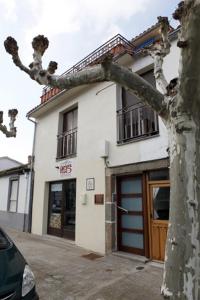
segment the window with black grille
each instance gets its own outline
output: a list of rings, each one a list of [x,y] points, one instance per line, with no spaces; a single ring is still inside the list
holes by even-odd
[[[62,133],[57,136],[57,158],[63,158],[75,155],[77,151],[77,122],[78,108],[74,109],[69,111],[63,114],[63,116]]]
[[[156,113],[148,106],[142,103],[139,98],[138,98],[130,91],[122,88],[121,93],[121,107],[117,111],[118,138],[118,143],[125,143],[136,139],[143,138],[156,135],[159,131],[158,124],[158,118]],[[153,69],[141,75],[144,79],[151,83],[155,87],[155,81],[153,73]]]

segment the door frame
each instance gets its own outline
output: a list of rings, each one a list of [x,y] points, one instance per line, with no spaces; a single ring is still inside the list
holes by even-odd
[[[148,223],[148,227],[149,245],[149,255],[150,259],[153,259],[152,250],[153,244],[152,239],[152,224],[151,226],[152,218],[153,205],[152,200],[152,187],[170,187],[170,180],[159,180],[157,181],[148,181],[147,184],[147,209],[148,213],[147,215]]]
[[[149,242],[148,233],[147,204],[146,193],[147,181],[147,177],[144,171],[143,173],[133,174],[118,176],[116,178],[116,186],[117,190],[116,205],[117,226],[117,247],[118,251],[123,251],[148,257],[149,255]],[[131,248],[134,250],[132,250],[128,247],[122,246],[121,243],[121,235],[123,230],[121,229],[120,222],[119,212],[117,206],[118,205],[120,206],[121,197],[120,188],[120,182],[124,179],[133,178],[137,178],[139,177],[141,178],[142,190],[140,194],[141,194],[143,210],[141,215],[143,218],[143,235],[144,241],[143,239],[144,244],[144,248],[145,249],[141,250],[135,248]]]
[[[62,237],[62,211],[63,195],[63,190],[62,188],[61,207],[61,228],[59,229],[51,227],[50,226],[50,222],[51,206],[51,185],[54,184],[62,184],[62,182],[60,179],[59,181],[55,181],[49,182],[49,187],[48,204],[48,212],[47,229],[47,234],[54,235],[60,237]]]
[[[74,239],[72,236],[71,238],[66,236],[64,228],[64,210],[65,206],[64,202],[65,198],[65,192],[67,181],[72,181],[72,180],[76,182],[76,178],[70,178],[70,179],[54,181],[49,182],[49,187],[48,206],[48,211],[47,230],[47,234],[53,235],[64,238],[68,239],[72,239],[75,240],[75,236]],[[50,224],[51,205],[51,184],[60,184],[60,183],[62,184],[62,188],[61,205],[61,229],[53,228],[49,226]],[[75,231],[76,229],[76,222],[75,224]],[[76,214],[76,209],[75,211],[75,216]],[[75,197],[75,201],[76,203],[76,199]]]

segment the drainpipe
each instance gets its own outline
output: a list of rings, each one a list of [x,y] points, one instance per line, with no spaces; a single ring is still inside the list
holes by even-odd
[[[32,229],[32,219],[33,201],[34,183],[34,169],[35,151],[35,144],[36,132],[37,122],[33,120],[29,117],[26,118],[33,123],[34,123],[34,135],[32,149],[32,157],[30,167],[30,196],[29,200],[28,215],[28,232],[31,233]]]
[[[27,232],[27,218],[26,214],[27,208],[27,203],[29,199],[30,198],[28,192],[29,194],[30,184],[30,170],[28,173],[24,170],[23,172],[26,180],[26,194],[25,199],[26,203],[25,201],[24,215],[23,228],[23,232]],[[29,221],[29,218],[28,219]]]

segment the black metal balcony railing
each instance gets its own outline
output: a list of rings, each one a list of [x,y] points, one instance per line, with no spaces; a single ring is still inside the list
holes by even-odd
[[[126,142],[132,139],[136,139],[140,138],[154,135],[158,134],[159,130],[158,125],[158,118],[156,113],[149,107],[145,105],[140,104],[136,107],[135,105],[127,108],[125,109],[121,109],[117,111],[118,133],[118,143],[121,143]]]
[[[57,159],[59,159],[71,156],[76,154],[77,150],[77,128],[71,130],[58,135],[57,138]]]
[[[76,64],[61,75],[61,77],[64,75],[68,74],[75,73],[82,70],[86,67],[100,62],[102,57],[107,53],[111,53],[115,58],[122,54],[126,52],[130,54],[131,55],[133,55],[135,47],[134,45],[121,35],[119,34],[118,34],[112,38],[99,47]],[[52,97],[62,91],[57,88],[52,88],[48,86],[47,86],[43,88],[43,92],[41,98],[41,103],[43,103],[47,101]]]

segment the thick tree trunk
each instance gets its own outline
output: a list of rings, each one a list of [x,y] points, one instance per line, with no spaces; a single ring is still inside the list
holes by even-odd
[[[166,249],[165,267],[163,283],[161,291],[166,298],[173,299],[200,300],[200,198],[200,94],[199,90],[200,82],[200,4],[200,0],[185,0],[185,5],[180,17],[182,26],[180,40],[184,46],[181,50],[181,58],[179,80],[179,94],[169,103],[170,115],[168,122],[170,147],[170,180],[171,184],[170,207],[170,215],[168,235]]]
[[[171,122],[169,130],[170,142],[170,179],[171,183],[170,208],[170,215],[168,235],[166,252],[164,280],[162,288],[162,293],[166,298],[173,299],[185,299],[196,300],[200,299],[200,226],[200,160],[200,120],[198,124],[188,115],[183,115],[175,118]]]

